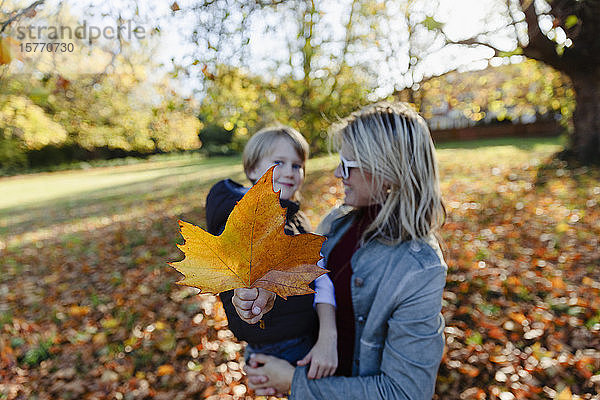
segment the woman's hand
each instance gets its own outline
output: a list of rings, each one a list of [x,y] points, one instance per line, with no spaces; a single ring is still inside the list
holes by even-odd
[[[269,312],[272,308],[275,300],[275,294],[267,290],[260,288],[256,288],[248,289],[242,288],[240,289],[235,289],[232,299],[232,303],[241,319],[249,324],[253,324],[259,321],[265,313]]]
[[[252,354],[249,363],[243,368],[248,376],[249,387],[254,390],[257,395],[273,395],[277,394],[286,395],[290,390],[295,368],[291,364],[284,360],[271,356],[260,354]]]
[[[331,376],[335,373],[338,365],[337,344],[337,339],[335,335],[331,336],[319,335],[319,338],[308,354],[302,359],[297,362],[297,365],[302,366],[310,364],[307,375],[308,379],[319,379],[324,377]]]

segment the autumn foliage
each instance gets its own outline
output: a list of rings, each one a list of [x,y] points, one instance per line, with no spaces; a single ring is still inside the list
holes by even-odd
[[[262,288],[272,291],[284,298],[288,296],[315,293],[308,285],[315,279],[328,271],[315,265],[321,257],[320,250],[326,237],[308,233],[291,236],[284,234],[285,216],[286,212],[279,202],[279,192],[274,192],[272,184],[274,165],[266,172],[235,206],[228,219],[223,233],[219,236],[215,236],[194,225],[179,220],[181,232],[186,244],[178,245],[187,257],[181,261],[169,264],[186,276],[178,284],[199,288],[203,292],[216,294],[229,290],[240,288]]]
[[[129,184],[121,191],[102,198],[99,192],[76,204],[59,205],[59,201],[1,213],[0,279],[0,399],[176,399],[180,398],[235,399],[251,398],[241,371],[242,347],[229,332],[222,307],[214,295],[195,295],[194,289],[174,284],[181,276],[164,262],[182,257],[173,243],[180,239],[175,220],[204,221],[204,200],[213,180],[198,180],[192,173],[189,180],[163,179],[152,190]],[[494,151],[494,158],[482,159],[483,150],[440,150],[442,186],[449,217],[442,233],[449,270],[443,308],[446,324],[446,349],[438,376],[436,399],[597,399],[600,386],[600,253],[598,243],[600,235],[600,170],[544,163],[548,153],[511,147],[509,152]],[[314,225],[341,196],[341,188],[329,169],[316,170],[309,164],[303,207]],[[173,168],[180,179],[188,170]]]

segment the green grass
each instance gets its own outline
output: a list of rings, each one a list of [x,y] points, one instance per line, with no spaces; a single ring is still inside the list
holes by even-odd
[[[18,245],[56,236],[65,238],[74,237],[93,226],[101,226],[128,218],[134,218],[148,208],[161,212],[167,210],[172,215],[182,215],[204,205],[204,199],[211,186],[218,180],[230,177],[241,182],[247,182],[241,167],[241,157],[198,158],[182,157],[171,159],[153,160],[127,165],[24,175],[0,178],[0,192],[4,194],[0,199],[0,247]],[[308,170],[312,172],[334,170],[337,158],[332,155],[309,160]],[[190,201],[173,203],[176,198],[185,199]]]
[[[455,178],[460,176],[476,178],[471,172],[481,168],[512,168],[517,165],[525,163],[536,165],[544,162],[550,156],[564,148],[563,137],[553,138],[513,138],[487,139],[459,142],[448,142],[437,145],[439,163],[443,165],[446,173],[450,172]]]
[[[464,141],[452,141],[437,143],[436,146],[437,149],[479,149],[483,147],[503,147],[507,146],[524,150],[536,151],[551,146],[566,146],[567,138],[563,136],[556,136],[558,137],[534,138],[517,137],[513,138],[501,138],[483,139]]]
[[[190,157],[160,158],[127,165],[33,174],[0,178],[0,237],[29,232],[34,226],[39,230],[57,228],[58,224],[64,227],[77,223],[97,223],[107,216],[118,219],[120,211],[135,208],[136,204],[159,202],[177,195],[192,196],[193,202],[203,202],[202,197],[215,181],[229,177],[245,182],[241,164],[241,157],[212,158]],[[438,152],[440,163],[450,166],[450,172],[469,179],[472,169],[487,165],[505,167],[528,161],[536,163],[560,149],[562,141],[558,138],[522,139],[511,138],[440,144]],[[307,168],[308,174],[333,170],[337,163],[337,154],[333,154],[310,159]],[[173,213],[182,213],[187,210],[178,205]],[[79,230],[69,227],[67,231],[75,232]]]
[[[74,170],[34,174],[0,178],[0,214],[33,205],[50,202],[57,203],[72,203],[92,197],[100,201],[126,193],[133,195],[150,191],[167,186],[179,185],[193,181],[209,181],[241,174],[241,161],[239,157],[195,158],[180,158],[139,162],[131,165],[92,168],[85,170]],[[441,160],[459,157],[469,162],[480,160],[487,162],[492,158],[516,160],[532,152],[545,154],[559,150],[563,142],[563,138],[503,138],[456,142],[448,142],[436,144]],[[335,166],[335,154],[310,160],[307,170],[318,170]]]
[[[26,206],[48,201],[62,200],[70,202],[93,195],[101,198],[110,196],[121,192],[144,191],[151,189],[165,179],[171,180],[175,175],[177,182],[196,179],[204,180],[236,173],[241,171],[239,158],[192,159],[157,161],[149,161],[132,165],[96,168],[85,170],[75,170],[18,176],[0,179],[0,189],[5,195],[0,198],[0,210]],[[141,185],[136,187],[131,185]]]

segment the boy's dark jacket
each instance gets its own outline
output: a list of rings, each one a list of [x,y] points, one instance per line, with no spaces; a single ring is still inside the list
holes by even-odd
[[[305,335],[314,337],[316,330],[316,314],[313,307],[314,295],[290,296],[285,300],[277,296],[273,309],[263,317],[265,329],[261,329],[258,324],[250,325],[239,318],[231,301],[234,291],[228,291],[220,294],[221,299],[228,319],[229,328],[239,340],[243,340],[252,344],[261,344],[272,343]],[[214,235],[220,235],[224,229],[228,217],[235,205],[249,189],[233,181],[228,179],[219,182],[212,187],[206,199],[206,209],[207,231]],[[286,208],[286,224],[284,228],[285,233],[289,235],[304,233],[310,230],[310,225],[304,214],[299,211],[299,204],[288,200],[280,200],[282,207]],[[314,283],[310,285],[314,289]]]

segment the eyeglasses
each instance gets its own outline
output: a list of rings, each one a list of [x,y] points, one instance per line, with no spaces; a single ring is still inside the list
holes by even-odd
[[[353,161],[347,160],[340,154],[340,158],[341,174],[343,179],[348,179],[350,172],[350,168],[355,168],[359,167],[359,163],[357,161]]]

